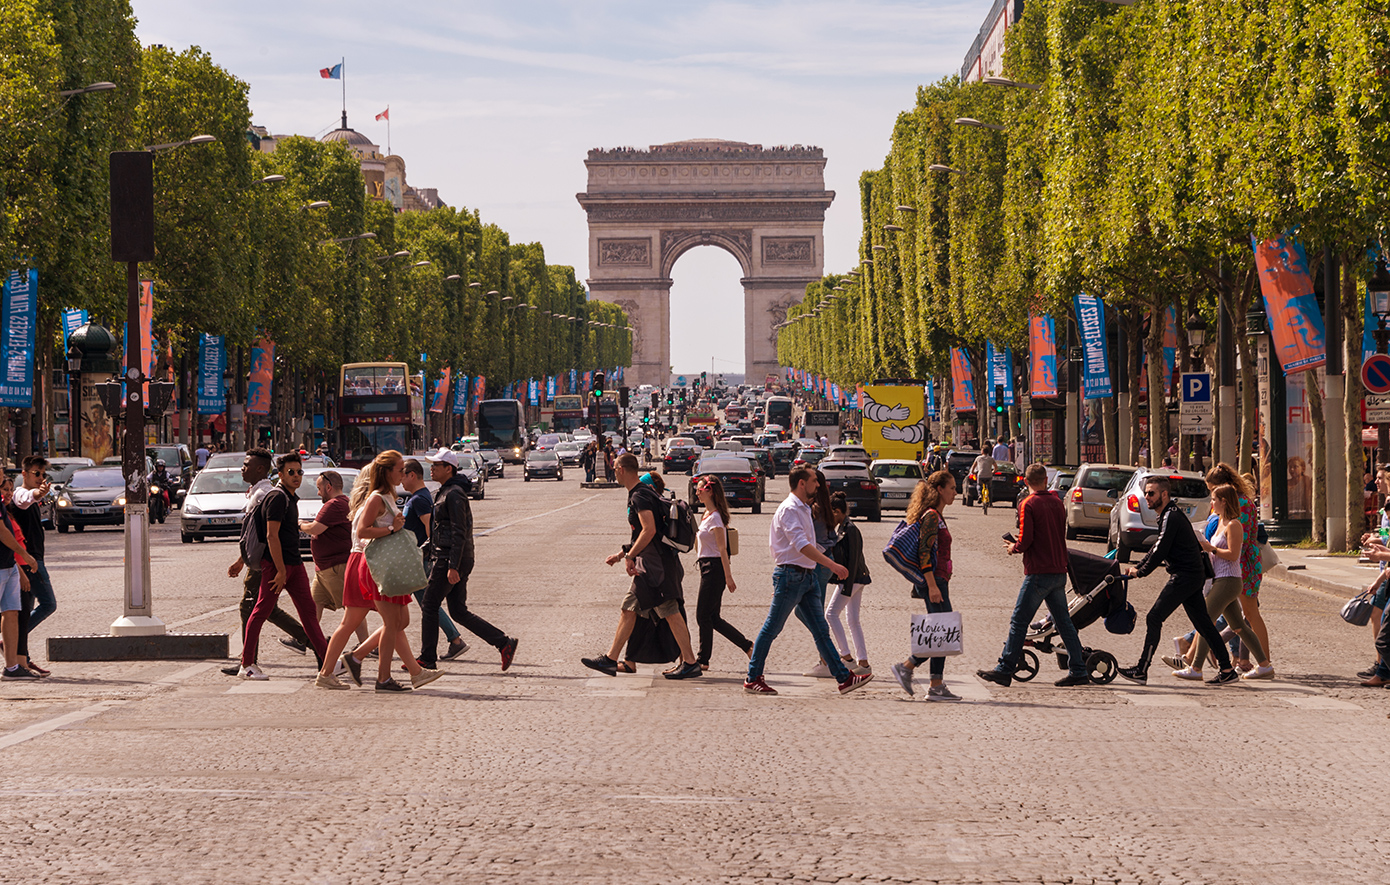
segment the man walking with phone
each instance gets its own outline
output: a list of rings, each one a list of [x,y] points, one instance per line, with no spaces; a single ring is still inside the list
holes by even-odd
[[[872,673],[854,675],[845,665],[832,641],[824,613],[824,600],[816,574],[816,566],[828,567],[835,578],[845,580],[849,571],[825,555],[817,545],[810,502],[819,487],[815,468],[803,466],[792,469],[788,476],[790,493],[773,516],[769,537],[774,564],[772,602],[765,621],[754,642],[744,688],[750,694],[777,695],[776,690],[767,685],[763,673],[770,647],[794,612],[811,633],[821,658],[828,666],[841,694],[851,693],[872,679]]]
[[[1067,549],[1065,543],[1065,507],[1057,495],[1046,488],[1048,482],[1046,468],[1039,462],[1027,467],[1024,478],[1031,492],[1023,503],[1018,540],[1006,534],[1004,548],[1009,555],[1023,554],[1025,577],[1012,614],[1009,632],[996,669],[976,671],[979,678],[1005,687],[1009,686],[1022,654],[1024,640],[1031,620],[1041,605],[1045,603],[1067,650],[1069,665],[1069,674],[1054,683],[1061,688],[1089,684],[1086,661],[1078,634],[1069,614],[1066,596],[1067,566]]]

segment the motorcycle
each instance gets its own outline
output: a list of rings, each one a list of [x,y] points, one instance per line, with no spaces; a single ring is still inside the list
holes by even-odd
[[[168,507],[167,492],[159,483],[151,483],[149,487],[148,510],[149,522],[163,524],[168,516]]]

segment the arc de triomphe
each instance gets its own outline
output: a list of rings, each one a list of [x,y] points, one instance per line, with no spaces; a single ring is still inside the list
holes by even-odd
[[[576,196],[588,215],[591,296],[623,306],[633,329],[633,367],[628,383],[664,386],[669,383],[671,270],[679,257],[695,246],[714,245],[729,251],[741,265],[745,300],[745,373],[751,383],[760,383],[766,374],[778,373],[775,326],[785,318],[788,307],[801,301],[807,285],[821,278],[824,258],[823,219],[835,194],[824,187],[825,158],[818,147],[763,148],[759,145],[709,139],[699,139],[636,149],[592,150],[585,164],[588,171],[587,191]]]

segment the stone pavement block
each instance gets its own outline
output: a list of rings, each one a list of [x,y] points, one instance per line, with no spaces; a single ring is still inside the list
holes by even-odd
[[[1159,691],[1140,691],[1137,686],[1135,690],[1113,690],[1115,695],[1135,706],[1156,707],[1202,707],[1201,703],[1197,698],[1186,695]]]
[[[243,680],[227,690],[224,694],[251,695],[263,694],[280,695],[291,694],[298,691],[308,685],[307,681],[284,679],[272,679],[267,681],[249,680]]]

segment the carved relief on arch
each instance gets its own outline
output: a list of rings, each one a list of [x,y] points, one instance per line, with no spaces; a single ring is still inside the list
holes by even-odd
[[[630,299],[624,299],[611,302],[626,312],[628,324],[632,331],[632,359],[634,363],[643,362],[643,342],[644,338],[642,324],[640,320],[640,302]]]
[[[769,303],[766,309],[769,315],[768,328],[768,339],[771,344],[775,355],[779,331],[776,327],[787,319],[789,308],[800,303],[802,299],[794,297],[789,297],[782,300]]]
[[[661,276],[668,278],[677,259],[688,250],[700,245],[712,245],[721,247],[732,254],[739,263],[745,276],[752,274],[752,250],[753,238],[751,230],[662,230],[661,235]]]

